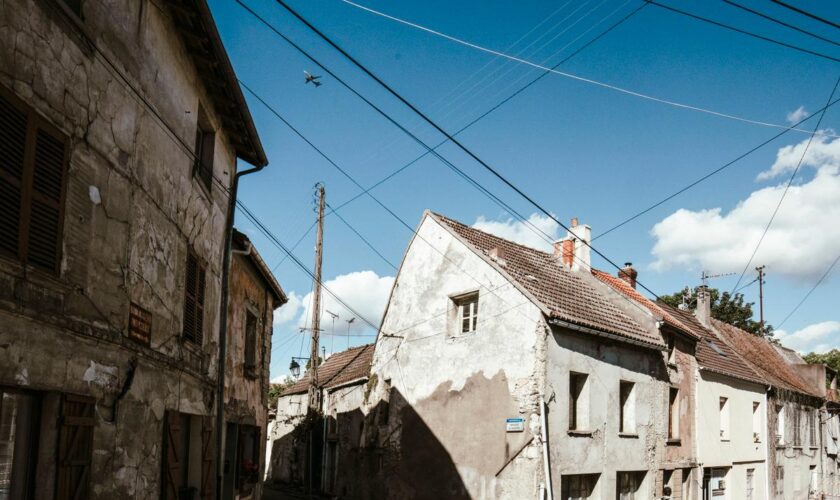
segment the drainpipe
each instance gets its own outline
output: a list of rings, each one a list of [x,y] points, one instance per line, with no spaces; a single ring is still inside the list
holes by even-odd
[[[543,451],[545,482],[545,491],[547,495],[547,500],[553,500],[553,493],[550,468],[547,426],[546,409],[546,404],[543,397],[541,395],[540,402],[541,434]]]
[[[775,428],[771,429],[770,420],[771,410],[769,406],[770,401],[768,396],[771,386],[768,386],[765,392],[764,398],[765,402],[765,413],[764,426],[766,435],[764,440],[765,456],[765,477],[766,483],[765,498],[770,498],[771,473],[775,480],[775,460],[772,462],[774,466],[774,470],[770,471],[771,463],[770,455],[771,450],[775,450]],[[773,447],[770,446],[771,434],[773,441]],[[775,407],[773,410],[775,414]]]
[[[216,471],[217,475],[216,488],[216,499],[221,500],[223,492],[223,478],[224,474],[223,453],[224,405],[224,393],[227,327],[229,288],[229,281],[232,241],[232,237],[239,178],[246,175],[258,172],[263,169],[265,165],[260,165],[234,174],[232,186],[229,193],[229,199],[226,220],[221,282],[219,343],[218,374],[216,400],[217,407],[216,424]]]

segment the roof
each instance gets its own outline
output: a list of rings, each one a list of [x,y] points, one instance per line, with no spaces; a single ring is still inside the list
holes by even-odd
[[[734,350],[712,330],[705,327],[697,320],[693,313],[675,308],[661,302],[657,304],[683,324],[689,327],[700,340],[696,343],[695,356],[700,369],[764,385],[768,384],[763,376],[755,370],[739,353]]]
[[[268,162],[249,110],[241,90],[235,73],[226,52],[206,0],[167,0],[175,27],[181,37],[205,87],[214,104],[214,109],[220,118],[237,156],[255,166],[265,166]]]
[[[247,236],[234,228],[232,238],[232,245],[235,250],[249,250],[248,254],[244,256],[252,262],[265,282],[273,292],[276,300],[280,302],[278,306],[286,303],[288,300],[287,296],[269,268]]]
[[[465,225],[452,219],[430,212],[431,216],[448,228],[464,242],[478,253],[487,256],[488,261],[535,301],[548,317],[613,335],[617,338],[657,348],[665,348],[661,336],[655,331],[651,331],[614,304],[600,288],[601,284],[590,275],[569,270],[559,263],[554,255],[521,245]],[[501,251],[503,258],[494,260],[488,256],[493,248]]]
[[[318,367],[319,386],[326,389],[335,388],[353,381],[367,378],[369,373],[374,351],[373,344],[367,344],[333,354]],[[293,385],[283,391],[282,396],[305,393],[308,391],[310,372],[309,370]]]
[[[619,292],[647,308],[651,313],[666,324],[695,339],[700,338],[690,327],[679,321],[676,317],[660,306],[640,293],[628,283],[625,280],[600,270],[592,269],[592,274],[597,278]]]
[[[777,387],[812,396],[819,396],[819,394],[805,379],[801,377],[786,358],[768,341],[764,338],[718,320],[712,318],[712,325],[723,338],[736,350],[743,355],[758,373],[770,384]]]

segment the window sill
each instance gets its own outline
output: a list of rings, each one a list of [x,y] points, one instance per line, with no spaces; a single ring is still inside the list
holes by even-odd
[[[636,433],[619,432],[618,436],[621,438],[639,439],[639,435]]]
[[[666,440],[666,445],[673,446],[681,446],[681,439],[679,438],[670,438]]]
[[[729,442],[732,441],[728,438],[721,438],[720,441],[723,442]]]
[[[792,449],[797,450],[801,450],[804,448],[801,446],[792,446]]]
[[[593,431],[589,430],[576,430],[570,429],[567,431],[569,436],[578,437],[591,437],[593,433]]]

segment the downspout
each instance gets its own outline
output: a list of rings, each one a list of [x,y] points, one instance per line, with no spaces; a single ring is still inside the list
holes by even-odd
[[[775,479],[775,460],[773,461],[774,467],[773,471],[770,470],[771,465],[770,452],[771,449],[770,444],[771,434],[773,441],[773,449],[775,449],[775,442],[776,438],[775,433],[775,429],[771,429],[770,422],[770,401],[768,396],[771,386],[767,386],[764,397],[765,401],[765,428],[766,436],[764,440],[765,456],[765,481],[766,483],[765,498],[770,498],[771,473]]]
[[[547,500],[553,500],[553,493],[550,468],[547,426],[546,409],[546,404],[544,399],[541,395],[540,402],[541,434],[543,453],[545,484],[545,491],[547,495]]]
[[[266,165],[260,165],[234,174],[232,186],[229,192],[228,207],[226,219],[222,269],[219,319],[220,317],[219,340],[218,375],[216,399],[217,408],[216,423],[216,472],[217,476],[216,487],[216,500],[222,500],[224,471],[223,458],[224,395],[227,324],[229,292],[229,281],[233,228],[238,188],[238,182],[240,177],[261,171]]]

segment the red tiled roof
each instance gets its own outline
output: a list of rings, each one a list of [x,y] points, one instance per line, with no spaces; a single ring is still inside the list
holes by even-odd
[[[820,395],[808,382],[803,379],[770,342],[764,338],[748,332],[718,320],[712,319],[712,325],[723,338],[748,361],[757,372],[761,374],[768,384],[808,395]]]
[[[712,372],[760,384],[766,385],[765,379],[757,372],[751,366],[748,362],[715,333],[701,324],[691,312],[681,310],[660,302],[658,305],[677,319],[684,325],[688,326],[699,339],[696,345],[695,357],[700,368]]]
[[[681,322],[674,316],[664,309],[640,293],[628,283],[622,279],[600,270],[592,269],[592,274],[597,278],[619,292],[647,308],[650,312],[670,326],[679,330],[687,335],[696,339],[701,338],[690,328]]]
[[[319,386],[327,389],[339,386],[348,382],[368,376],[373,356],[373,344],[367,344],[333,354],[319,366],[318,372]],[[293,385],[283,391],[282,395],[288,395],[304,393],[308,391],[310,372],[309,370]]]
[[[496,262],[498,268],[511,277],[517,285],[532,295],[543,310],[548,312],[549,317],[612,334],[622,338],[659,348],[665,347],[658,332],[651,332],[610,301],[598,288],[597,282],[590,276],[568,270],[551,254],[527,247],[470,227],[441,215],[431,214],[436,219],[479,252],[488,255],[493,248],[501,250],[503,257]]]

